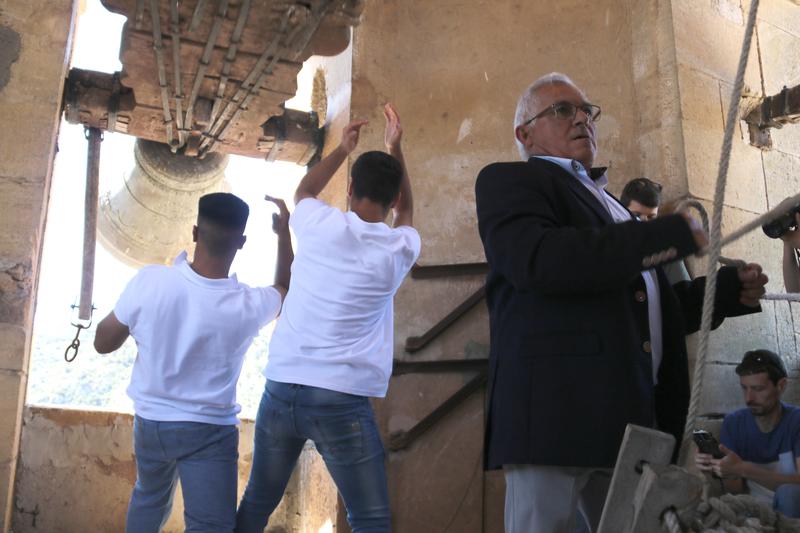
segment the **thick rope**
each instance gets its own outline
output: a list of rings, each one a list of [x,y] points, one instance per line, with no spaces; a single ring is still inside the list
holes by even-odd
[[[737,70],[736,78],[728,112],[715,191],[710,238],[711,243],[704,296],[701,326],[690,404],[684,434],[683,454],[687,453],[689,446],[687,445],[696,421],[702,389],[703,377],[708,348],[716,289],[717,270],[716,266],[720,256],[722,246],[721,233],[722,211],[727,176],[734,131],[737,124],[738,107],[744,83],[744,77],[757,15],[759,0],[752,0]]]
[[[800,533],[800,520],[787,517],[777,512],[767,503],[745,494],[726,494],[719,497],[713,497],[703,501],[691,512],[682,511],[683,523],[676,511],[672,509],[666,510],[662,518],[663,530],[671,533],[761,533],[765,532],[784,533]]]
[[[768,293],[761,296],[761,300],[779,301],[800,302],[800,293]]]

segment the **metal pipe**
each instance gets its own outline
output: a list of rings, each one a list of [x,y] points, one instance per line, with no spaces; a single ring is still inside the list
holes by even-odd
[[[92,311],[93,281],[95,262],[96,240],[99,187],[99,174],[100,146],[103,139],[101,130],[97,128],[86,128],[86,135],[88,143],[86,175],[84,232],[82,272],[79,308],[79,320],[91,320]]]

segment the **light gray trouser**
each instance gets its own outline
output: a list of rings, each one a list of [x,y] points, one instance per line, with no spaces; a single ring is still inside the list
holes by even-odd
[[[580,511],[592,531],[596,531],[610,484],[613,469],[608,469],[531,465],[504,465],[506,485],[505,514],[505,533],[574,533],[576,526],[576,508]]]

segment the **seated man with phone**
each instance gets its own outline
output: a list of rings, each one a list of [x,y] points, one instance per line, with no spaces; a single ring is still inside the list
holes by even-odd
[[[706,431],[696,431],[693,438],[699,449],[694,462],[700,470],[710,472],[721,479],[726,492],[747,493],[771,504],[778,511],[790,517],[800,518],[800,408],[783,403],[780,399],[787,385],[787,373],[781,358],[773,352],[761,349],[746,352],[736,370],[747,407],[725,415],[721,431],[721,445]]]

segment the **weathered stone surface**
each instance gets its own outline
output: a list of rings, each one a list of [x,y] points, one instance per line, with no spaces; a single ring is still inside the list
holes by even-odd
[[[764,183],[760,151],[736,135],[733,142],[725,194],[725,204],[759,214],[766,210]],[[689,191],[691,195],[708,200],[713,200],[718,173],[720,153],[723,139],[723,131],[688,121],[684,123],[684,137],[689,180]]]
[[[395,357],[401,359],[413,359],[424,353],[425,360],[459,357],[464,355],[464,347],[470,340],[488,345],[488,312],[485,300],[480,302],[429,344],[421,354],[405,354],[404,347],[406,338],[410,336],[421,336],[466,299],[485,282],[484,277],[479,275],[448,279],[407,280],[395,297]],[[419,309],[424,309],[425,313],[420,313]]]
[[[800,5],[794,0],[779,2],[770,1],[760,2],[758,15],[759,21],[767,22],[789,33],[796,35],[800,35]],[[771,50],[767,48],[762,50],[762,56],[772,54],[779,54],[780,50]],[[743,0],[742,4],[745,11],[749,10],[750,4],[750,0]]]
[[[19,372],[1,370],[0,375],[0,464],[8,464],[16,458],[18,450],[19,422],[25,390],[27,382],[25,375]],[[0,480],[0,484],[5,483],[5,480]]]
[[[797,59],[796,54],[781,52],[785,51],[796,50],[800,48],[800,30],[796,26],[792,32],[766,21],[761,21],[758,26],[758,32],[759,44],[762,51],[762,61],[764,88],[767,96],[778,93],[785,86],[793,86],[800,82],[800,63]],[[800,8],[788,9],[785,11],[800,11]]]
[[[715,78],[732,83],[735,79],[744,33],[747,16],[745,11],[741,24],[713,7],[712,2],[699,2],[692,0],[675,0],[672,4],[676,43],[677,57],[679,62],[708,74]],[[745,80],[745,84],[755,90],[760,88],[760,73],[758,67],[757,47],[754,38],[749,53]]]
[[[726,414],[743,406],[742,396],[739,390],[739,377],[734,373],[735,364],[721,364],[713,363],[707,365],[704,372],[703,386],[699,411],[698,415],[715,415]]]
[[[7,85],[11,74],[11,65],[19,59],[20,41],[20,37],[18,33],[8,26],[0,26],[0,91]]]
[[[800,155],[794,155],[774,150],[763,153],[763,157],[765,177],[769,207],[773,208],[786,198],[797,195],[800,190]],[[799,127],[795,125],[789,125],[784,128]]]
[[[47,2],[30,2],[26,0],[7,0],[0,11],[0,25],[20,35],[19,56],[10,66],[10,78],[0,92],[0,114],[4,127],[0,129],[0,258],[0,323],[24,327],[26,337],[30,335],[35,284],[49,185],[49,180],[66,68],[68,60],[73,17],[77,2],[62,0]],[[3,349],[2,365],[15,371],[0,370],[0,460],[17,457],[29,342],[15,343],[20,349],[13,353],[11,346]],[[1,471],[0,531],[10,529],[11,491],[5,488],[14,486],[15,468],[9,467]]]
[[[706,73],[691,67],[683,66],[678,69],[680,85],[681,113],[683,120],[697,124],[714,131],[722,132],[724,127],[724,115],[726,111],[722,107],[720,99],[720,81]]]
[[[18,372],[23,371],[27,369],[27,359],[19,356],[26,353],[27,332],[23,327],[18,325],[5,323],[0,323],[0,371],[4,370]]]
[[[53,531],[123,531],[128,501],[137,474],[133,454],[133,419],[131,415],[108,412],[32,407],[26,407],[15,504],[14,532]],[[321,459],[310,444],[302,454],[281,505],[276,509],[269,527],[288,533],[324,530],[325,525],[334,523],[336,512],[336,490]],[[240,427],[239,497],[243,493],[252,463],[254,426],[253,421],[243,421]],[[172,513],[164,529],[164,533],[176,533],[184,530],[182,497],[180,487],[176,492]]]

